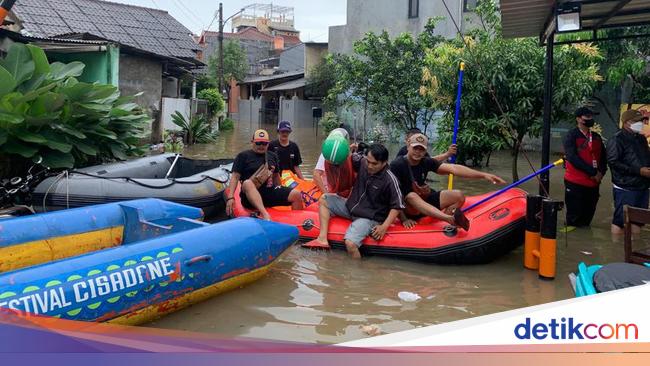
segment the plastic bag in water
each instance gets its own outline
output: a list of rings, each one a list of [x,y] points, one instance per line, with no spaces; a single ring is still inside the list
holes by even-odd
[[[398,297],[403,301],[408,302],[414,302],[420,300],[421,298],[418,294],[406,291],[402,291],[398,293]]]

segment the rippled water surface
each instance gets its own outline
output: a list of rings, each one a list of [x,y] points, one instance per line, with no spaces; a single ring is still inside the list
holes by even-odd
[[[216,333],[230,337],[238,336],[319,343],[336,343],[368,336],[359,329],[365,325],[373,325],[388,333],[568,298],[573,294],[566,276],[574,270],[579,262],[600,263],[623,260],[622,240],[611,238],[609,227],[612,209],[609,174],[601,189],[601,199],[592,229],[580,229],[558,237],[558,271],[555,281],[540,281],[536,273],[523,268],[523,246],[490,264],[473,266],[441,266],[381,257],[366,258],[360,261],[350,260],[343,251],[310,251],[294,245],[278,260],[266,277],[245,287],[216,297],[156,321],[149,326]],[[256,127],[245,123],[223,134],[215,144],[189,147],[185,154],[205,158],[231,158],[238,152],[249,147],[250,136]],[[300,146],[304,161],[303,172],[310,176],[318,156],[322,136],[317,136],[312,128],[297,128],[291,136]],[[490,171],[510,181],[510,156],[504,152],[492,157]],[[456,178],[455,185],[470,195],[495,189],[489,183]],[[562,168],[556,168],[551,175],[553,196],[562,199]],[[401,302],[397,295],[401,290],[419,294],[423,299],[414,303]],[[518,168],[521,176],[531,173],[531,169],[522,157]],[[446,185],[446,177],[430,176],[436,179],[434,186],[439,189]],[[522,187],[531,192],[538,190],[534,180]],[[539,153],[529,153],[535,167],[539,167]],[[392,157],[399,146],[391,146]],[[270,133],[274,126],[268,126]]]

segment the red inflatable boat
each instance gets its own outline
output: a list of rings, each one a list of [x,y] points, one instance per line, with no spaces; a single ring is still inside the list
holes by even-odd
[[[458,229],[444,222],[434,221],[428,217],[421,219],[413,229],[405,229],[398,220],[389,229],[386,236],[379,242],[369,237],[364,240],[361,253],[399,257],[444,264],[477,264],[489,262],[521,245],[524,240],[526,205],[526,191],[514,188],[488,201],[465,213],[471,224],[469,231]],[[317,237],[319,233],[318,202],[300,211],[293,211],[286,207],[269,208],[268,211],[274,221],[294,225],[299,228],[301,240],[308,241]],[[331,217],[328,239],[333,248],[344,249],[343,236],[351,221],[338,217]],[[242,206],[238,189],[235,195],[235,217],[256,215]],[[467,197],[465,206],[471,205],[489,194]]]

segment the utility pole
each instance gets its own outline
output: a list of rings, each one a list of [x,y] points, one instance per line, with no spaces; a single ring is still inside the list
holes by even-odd
[[[218,83],[219,93],[223,94],[224,88],[224,82],[223,77],[224,69],[223,62],[224,58],[223,51],[223,26],[224,28],[223,19],[223,4],[219,2],[219,32],[218,36],[219,48],[219,58],[218,79]]]

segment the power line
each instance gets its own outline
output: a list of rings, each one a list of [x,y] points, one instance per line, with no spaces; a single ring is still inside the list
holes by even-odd
[[[182,1],[174,0],[177,3],[187,11],[194,19],[198,21],[201,26],[204,27],[205,23],[191,10],[185,5],[184,5]]]

